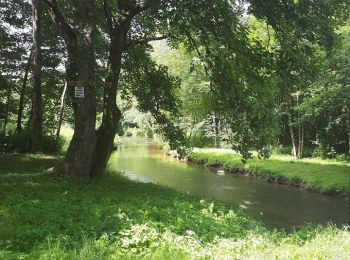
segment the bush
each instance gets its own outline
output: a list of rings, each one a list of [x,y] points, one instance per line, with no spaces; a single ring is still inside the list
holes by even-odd
[[[19,133],[13,133],[8,136],[8,139],[6,148],[6,152],[12,152],[25,153],[30,152],[32,144],[31,139],[31,135],[30,131],[23,131]]]
[[[292,148],[289,146],[284,146],[280,145],[273,148],[273,154],[278,155],[292,155]]]
[[[58,143],[55,138],[56,137],[50,136],[45,136],[43,137],[42,148],[42,152],[49,154],[54,154],[59,152],[62,151],[63,146],[64,144],[64,140],[61,138],[59,138]]]
[[[6,135],[0,134],[0,153],[5,152],[5,148],[7,144],[8,139]]]
[[[273,148],[273,154],[278,155],[288,155],[292,156],[293,155],[292,150],[293,150],[291,146],[284,146],[280,145]],[[305,158],[314,157],[319,157],[314,155],[319,153],[316,151],[318,150],[312,147],[304,146],[303,148],[302,157]]]
[[[199,134],[195,134],[190,137],[189,139],[191,146],[201,148],[210,148],[215,147],[215,143],[214,139],[206,136],[200,133]]]
[[[139,137],[146,137],[146,135],[145,131],[141,130],[139,130],[136,132],[136,136]]]
[[[148,128],[146,130],[146,134],[147,138],[153,138],[154,136],[152,129]]]
[[[32,145],[31,136],[31,132],[27,130],[19,133],[11,133],[7,136],[1,135],[0,140],[0,151],[10,153],[8,152],[27,153],[31,152]],[[61,151],[64,143],[64,139],[60,138],[57,143],[54,136],[43,136],[41,151],[48,154],[53,154],[57,153]]]
[[[312,155],[314,157],[321,157],[323,159],[331,159],[335,158],[337,154],[334,148],[330,146],[327,146],[321,145],[315,149]]]

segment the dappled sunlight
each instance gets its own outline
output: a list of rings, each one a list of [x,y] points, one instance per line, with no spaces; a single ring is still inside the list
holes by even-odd
[[[75,258],[77,253],[80,257],[95,258],[106,258],[122,256],[163,258],[169,256],[177,256],[181,258],[196,257],[246,257],[260,255],[276,254],[281,247],[292,248],[297,246],[300,241],[312,238],[311,243],[317,244],[331,238],[338,241],[334,253],[339,255],[349,243],[349,232],[335,229],[321,229],[304,237],[302,230],[288,235],[267,230],[258,222],[249,217],[245,212],[246,208],[233,208],[221,203],[193,197],[151,184],[128,181],[117,172],[110,171],[104,178],[83,183],[78,183],[61,176],[53,176],[36,172],[33,164],[31,174],[6,174],[6,182],[1,184],[0,194],[2,198],[0,205],[1,222],[0,235],[0,257],[5,258],[16,256],[60,258]],[[298,254],[309,255],[310,251],[304,252],[302,248],[295,252],[291,250],[285,251],[284,256],[293,256]],[[34,160],[37,170],[47,165],[48,160]],[[251,201],[241,201],[245,207],[253,207]],[[277,242],[280,238],[284,240],[283,245]],[[327,242],[322,248],[329,246]],[[321,250],[321,255],[326,253]],[[30,175],[32,180],[27,179]]]
[[[297,160],[293,156],[283,155],[274,155],[270,158],[273,159],[281,161],[298,162],[303,162],[312,164],[327,165],[333,165],[346,166],[350,167],[350,162],[346,161],[345,160],[341,161],[335,159],[331,159],[313,158],[305,158]]]
[[[4,155],[0,156],[0,160],[7,163],[0,163],[0,176],[3,174],[25,174],[23,175],[37,174],[38,170],[43,172],[49,168],[57,165],[62,162],[62,158],[56,156],[38,155],[29,155],[13,154],[8,155]]]

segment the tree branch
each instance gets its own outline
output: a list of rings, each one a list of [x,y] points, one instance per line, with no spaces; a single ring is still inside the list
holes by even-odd
[[[56,0],[43,0],[44,3],[49,7],[49,11],[51,15],[53,22],[55,23],[59,30],[62,37],[65,39],[66,43],[71,41],[71,39],[75,38],[76,35],[74,30],[73,29],[66,20],[61,12],[59,8]]]
[[[128,41],[127,47],[131,47],[137,45],[141,45],[147,43],[151,41],[155,41],[167,39],[169,37],[168,35],[164,35],[164,36],[155,37],[151,37],[142,39],[136,39],[129,42]]]
[[[193,48],[194,48],[197,53],[198,57],[203,60],[202,54],[201,54],[196,42],[195,41],[194,39],[189,32],[185,31],[185,35],[187,36],[189,43],[192,47]],[[211,78],[210,75],[209,71],[210,71],[206,64],[204,64],[204,68],[206,75],[210,78]]]
[[[151,6],[146,3],[142,6],[140,5],[138,5],[133,9],[131,14],[133,17],[146,10]]]
[[[111,34],[113,30],[113,18],[112,18],[113,16],[111,12],[111,10],[109,4],[108,5],[107,0],[104,0],[104,11],[106,19],[108,30],[109,28],[110,34]]]

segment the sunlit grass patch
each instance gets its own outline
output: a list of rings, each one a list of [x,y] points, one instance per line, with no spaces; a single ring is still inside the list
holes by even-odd
[[[278,257],[282,259],[299,258],[340,258],[346,255],[349,248],[350,234],[347,229],[340,230],[334,227],[311,227],[287,234],[281,231],[269,231],[259,222],[246,215],[243,210],[214,201],[193,197],[151,184],[144,184],[130,181],[113,172],[109,172],[105,178],[76,183],[67,178],[46,173],[45,168],[61,161],[61,157],[51,158],[17,155],[0,157],[0,259],[143,259],[213,259],[240,258],[267,259]],[[23,170],[23,165],[30,166],[27,170]]]

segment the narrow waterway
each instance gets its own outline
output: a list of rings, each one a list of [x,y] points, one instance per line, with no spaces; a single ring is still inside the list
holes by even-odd
[[[269,228],[296,228],[306,223],[318,224],[333,223],[339,225],[349,223],[350,219],[349,199],[340,197],[333,197],[311,192],[299,190],[281,185],[268,183],[252,178],[233,175],[217,176],[213,170],[199,165],[184,163],[170,158],[165,155],[164,151],[160,150],[148,140],[143,139],[125,138],[122,144],[112,156],[109,167],[114,170],[123,171],[128,178],[146,182],[150,182],[170,187],[180,192],[185,192],[199,197],[212,198],[240,207],[255,217],[263,221]]]

